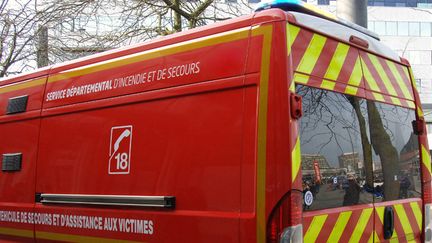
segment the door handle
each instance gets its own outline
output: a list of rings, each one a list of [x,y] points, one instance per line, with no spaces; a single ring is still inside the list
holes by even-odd
[[[384,212],[384,223],[383,228],[384,226],[384,239],[390,239],[393,234],[394,228],[394,211],[392,207],[393,206],[386,206]]]

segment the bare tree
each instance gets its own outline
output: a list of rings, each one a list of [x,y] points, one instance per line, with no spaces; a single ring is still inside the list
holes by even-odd
[[[31,0],[23,1],[15,1],[3,0],[0,4],[0,78],[10,74],[19,73],[25,71],[34,67],[35,55],[34,48],[35,32],[37,20],[37,17],[35,9],[35,2]]]
[[[238,3],[226,3],[222,0],[196,0],[192,1],[182,0],[160,0],[156,1],[144,0],[129,1],[125,0],[118,0],[110,1],[106,0],[88,1],[83,0],[79,1],[66,0],[64,1],[46,0],[38,6],[41,11],[46,14],[49,21],[49,38],[50,42],[49,51],[52,62],[59,62],[129,44],[140,42],[160,36],[165,35],[227,19],[237,16],[250,11],[249,3],[245,0]]]

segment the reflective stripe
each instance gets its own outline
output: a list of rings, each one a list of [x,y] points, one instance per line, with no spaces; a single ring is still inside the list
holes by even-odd
[[[404,73],[407,77],[410,81],[411,79],[412,86],[413,86],[415,91],[417,91],[417,86],[414,78],[413,73],[411,68],[407,69],[409,68],[404,67],[403,69]],[[424,114],[422,110],[421,106],[417,106],[417,114],[419,118],[423,118],[424,116]],[[431,171],[430,169],[429,171]]]
[[[32,238],[34,237],[34,233],[33,230],[28,230],[18,229],[12,228],[0,227],[0,234],[5,235],[23,237],[28,238]]]
[[[413,100],[413,98],[409,91],[409,90],[402,78],[394,63],[390,61],[387,60],[386,62],[390,69],[396,79],[396,80],[406,99]]]
[[[381,91],[379,87],[371,73],[363,59],[361,57],[361,61],[363,69],[364,76],[367,83],[372,91],[376,91],[380,92]]]
[[[413,231],[410,222],[403,206],[404,205],[399,204],[395,204],[394,207],[399,218],[401,222],[403,230],[406,236],[408,241],[413,240],[414,238]]]
[[[318,59],[326,42],[327,38],[317,34],[314,34],[308,46],[306,51],[303,56],[297,69],[297,71],[305,73],[310,74],[315,66]]]
[[[328,243],[339,242],[341,236],[347,224],[347,223],[351,216],[352,212],[352,211],[341,212],[336,223],[327,241]]]
[[[287,47],[288,55],[290,55],[291,51],[292,45],[297,37],[300,30],[300,28],[296,26],[290,24],[286,24],[288,25],[287,38],[288,45]]]
[[[361,68],[360,57],[357,57],[357,59],[355,63],[354,67],[348,82],[348,85],[355,86],[359,86],[361,82],[363,76]]]
[[[46,80],[46,78],[40,78],[42,79],[37,79],[29,81],[27,81],[19,83],[15,83],[8,85],[0,87],[0,94],[19,90],[33,87],[45,84]]]
[[[405,75],[405,79],[407,80],[411,80],[412,86],[413,86],[416,91],[417,89],[417,85],[415,81],[414,77],[413,77],[410,75],[407,67],[402,67],[403,72]],[[410,71],[412,71],[411,69]]]
[[[35,233],[37,239],[42,239],[55,241],[76,242],[87,242],[91,243],[92,242],[110,243],[114,243],[118,242],[121,243],[134,242],[138,242],[136,241],[132,241],[116,239],[111,239],[96,237],[87,236],[79,235],[65,234],[48,232],[36,231],[36,235]]]
[[[335,80],[337,79],[340,73],[348,53],[350,47],[347,45],[340,42],[339,42],[325,74],[324,78],[328,79]]]
[[[76,77],[92,73],[94,73],[135,63],[149,60],[165,56],[172,55],[210,46],[248,38],[249,34],[249,28],[246,27],[213,35],[165,46],[141,52],[119,57],[96,63],[65,71],[62,73],[52,75],[54,76],[49,76],[48,83],[66,80],[70,78]]]
[[[303,84],[307,84],[309,79],[309,76],[307,75],[302,74],[298,73],[295,73],[294,76],[294,81],[297,83]]]
[[[311,223],[304,237],[304,239],[305,243],[311,242],[315,242],[328,216],[329,215],[319,215],[321,216],[316,216],[313,218]]]
[[[379,93],[373,92],[372,93],[373,97],[378,101],[385,102],[385,99],[383,95]]]
[[[376,56],[368,53],[368,56],[373,66],[374,66],[385,86],[390,95],[397,96],[397,93],[392,84],[384,69]]]
[[[428,169],[429,173],[432,173],[431,164],[430,155],[428,151],[422,143],[421,147],[422,157],[422,161],[426,168]]]
[[[353,232],[349,241],[349,243],[355,243],[359,242],[369,220],[373,210],[372,208],[365,208],[367,209],[363,209],[363,210],[355,228]]]
[[[415,107],[415,103],[412,101],[406,101],[408,105],[408,107],[414,109]]]
[[[351,95],[356,95],[358,90],[358,88],[353,86],[348,85],[345,89],[345,92],[343,93]]]
[[[411,202],[410,205],[416,220],[417,224],[420,230],[421,228],[422,230],[422,212],[420,208],[418,203],[416,202]]]
[[[334,90],[334,88],[336,84],[336,83],[331,81],[325,80],[323,80],[320,87],[324,89],[333,90]]]
[[[400,107],[401,103],[400,99],[399,99],[395,97],[390,97],[392,101],[393,104],[398,105],[399,105]]]
[[[293,80],[292,79],[291,84],[289,89],[291,92],[295,92],[295,81]]]
[[[296,143],[292,152],[292,182],[294,182],[299,172],[301,163],[301,159],[300,140],[300,136],[298,136],[296,142]]]
[[[257,210],[256,230],[257,242],[265,242],[266,238],[266,218],[265,213],[266,201],[266,159],[267,153],[266,149],[267,145],[267,122],[268,100],[268,87],[270,58],[271,54],[272,29],[272,25],[267,25],[263,26],[259,26],[252,29],[252,35],[254,36],[263,35],[262,54],[260,76],[259,92],[258,111],[257,160],[257,186],[256,190]]]

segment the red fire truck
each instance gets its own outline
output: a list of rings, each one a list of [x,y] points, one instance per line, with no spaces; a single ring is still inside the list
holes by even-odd
[[[431,164],[422,109],[409,63],[382,44],[376,35],[360,27],[312,10],[301,1],[276,1],[261,6],[254,14],[160,38],[141,44],[114,50],[9,78],[0,80],[0,153],[2,157],[2,170],[0,174],[0,238],[5,241],[55,241],[100,242],[124,241],[169,242],[431,242]],[[319,166],[320,180],[314,180],[314,163]]]

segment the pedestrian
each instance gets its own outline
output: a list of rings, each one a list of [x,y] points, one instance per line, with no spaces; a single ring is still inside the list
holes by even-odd
[[[343,202],[343,206],[348,206],[355,205],[359,203],[359,200],[361,188],[359,184],[357,182],[354,175],[350,174],[347,176],[348,182],[348,186],[345,191],[344,201]]]

